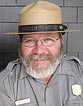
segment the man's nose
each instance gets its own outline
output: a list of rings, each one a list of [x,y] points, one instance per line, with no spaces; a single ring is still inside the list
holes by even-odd
[[[35,53],[42,54],[40,53],[45,53],[46,51],[46,47],[44,46],[43,45],[41,41],[37,41],[33,49],[34,54]]]

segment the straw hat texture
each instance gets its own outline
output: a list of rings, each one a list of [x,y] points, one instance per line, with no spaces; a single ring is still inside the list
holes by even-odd
[[[61,8],[57,5],[53,3],[45,1],[36,1],[38,2],[33,2],[30,4],[26,6],[22,9],[21,10],[19,14],[19,21],[18,32],[14,32],[4,33],[7,34],[20,34],[18,35],[23,34],[38,33],[46,33],[50,32],[48,33],[63,32],[71,32],[76,30],[69,30],[66,28],[68,27],[62,24],[62,19]],[[76,31],[78,31],[77,29]]]

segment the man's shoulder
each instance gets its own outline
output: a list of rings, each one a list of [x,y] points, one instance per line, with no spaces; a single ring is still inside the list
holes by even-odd
[[[64,55],[63,57],[66,64],[69,65],[70,65],[70,67],[74,70],[72,70],[75,74],[78,73],[76,74],[81,74],[83,77],[83,61],[81,61],[78,57],[72,56],[68,56]]]
[[[15,71],[15,67],[18,65],[20,65],[20,62],[21,64],[19,57],[18,59],[11,61],[10,61],[6,67],[6,68],[3,69],[0,73],[0,82],[4,80],[6,78],[14,71]]]
[[[79,57],[71,56],[63,55],[64,60],[71,62],[78,63],[79,65],[83,65],[83,61],[78,58]]]

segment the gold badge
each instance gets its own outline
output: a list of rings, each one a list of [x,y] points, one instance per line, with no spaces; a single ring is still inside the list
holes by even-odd
[[[73,94],[77,96],[81,95],[82,91],[81,85],[75,84],[76,85],[72,85],[72,90]]]
[[[63,28],[62,24],[60,27],[59,25],[60,30],[64,29]]]
[[[28,103],[30,103],[30,98],[21,100],[15,102],[16,106]]]

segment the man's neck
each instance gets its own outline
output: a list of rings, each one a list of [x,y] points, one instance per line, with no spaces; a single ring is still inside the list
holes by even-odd
[[[49,76],[45,78],[41,78],[40,80],[41,80],[46,84],[48,84],[52,76],[51,74],[50,76]]]

